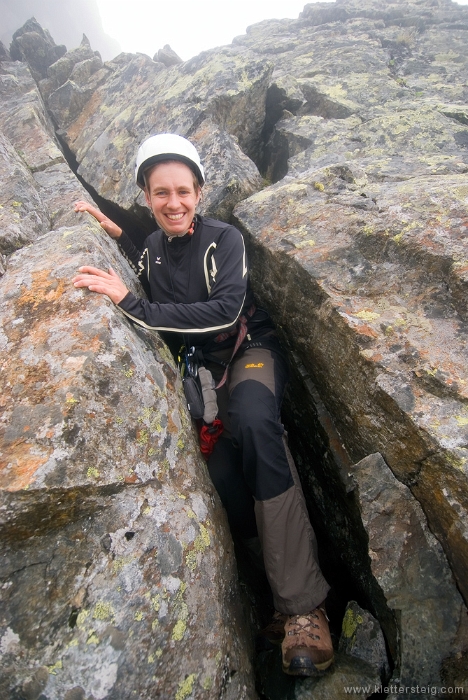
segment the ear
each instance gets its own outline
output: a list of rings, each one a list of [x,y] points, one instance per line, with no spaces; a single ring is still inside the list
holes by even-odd
[[[152,209],[151,205],[151,201],[147,187],[145,187],[144,190],[145,199],[148,207],[151,209]]]

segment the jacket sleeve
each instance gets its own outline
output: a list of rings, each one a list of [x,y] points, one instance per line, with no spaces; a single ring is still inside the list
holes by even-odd
[[[191,303],[160,303],[138,298],[129,292],[119,305],[122,311],[134,321],[147,328],[161,331],[195,333],[213,333],[226,331],[235,325],[243,309],[247,288],[247,268],[244,242],[241,233],[232,226],[227,226],[216,242],[212,242],[205,251],[202,263],[205,282],[208,293],[208,300]]]
[[[139,279],[148,297],[151,298],[151,291],[149,281],[149,277],[148,262],[149,258],[148,253],[148,249],[145,245],[143,252],[137,248],[127,234],[123,231],[117,242],[122,253]]]

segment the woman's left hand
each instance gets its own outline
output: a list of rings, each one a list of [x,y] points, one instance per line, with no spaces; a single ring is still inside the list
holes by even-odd
[[[107,295],[115,304],[119,304],[128,293],[129,291],[113,269],[110,267],[108,272],[89,266],[79,268],[79,274],[71,280],[76,288],[84,287],[88,287],[89,290],[97,293]]]

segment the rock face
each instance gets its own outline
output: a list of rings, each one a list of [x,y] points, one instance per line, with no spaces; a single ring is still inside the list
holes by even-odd
[[[0,454],[0,517],[2,572],[0,643],[0,694],[2,698],[64,700],[145,697],[256,699],[250,660],[250,633],[245,627],[227,523],[195,441],[173,360],[158,336],[134,328],[106,299],[73,289],[70,281],[80,265],[89,263],[116,269],[135,293],[143,293],[116,247],[88,217],[74,214],[72,202],[88,195],[70,169],[55,138],[36,85],[25,63],[2,63],[1,75],[2,105],[0,116],[1,247],[0,314],[1,385]]]
[[[465,524],[468,504],[466,448],[466,306],[465,277],[466,241],[466,171],[463,67],[467,59],[466,10],[448,2],[436,6],[401,3],[364,7],[345,2],[326,7],[308,6],[297,23],[262,23],[236,41],[272,60],[282,47],[269,90],[270,106],[282,119],[270,130],[267,167],[274,178],[286,177],[236,207],[235,220],[250,237],[255,284],[263,301],[274,311],[290,343],[333,417],[348,451],[355,460],[378,448],[396,476],[409,487],[424,509],[429,525],[440,540],[466,600],[468,549]]]
[[[468,104],[466,73],[468,58],[468,9],[446,0],[340,1],[307,5],[298,20],[266,21],[252,27],[231,46],[206,52],[188,62],[169,66],[166,57],[123,54],[102,65],[87,41],[41,68],[33,51],[20,55],[31,65],[55,127],[56,137],[25,63],[1,62],[2,96],[0,153],[6,169],[2,178],[0,272],[24,258],[13,250],[34,240],[34,251],[47,244],[41,234],[73,223],[65,218],[80,185],[67,166],[61,150],[100,206],[140,241],[149,223],[141,194],[133,183],[133,160],[139,142],[152,133],[173,130],[195,141],[208,171],[203,211],[233,221],[246,234],[256,295],[274,316],[291,356],[293,383],[286,414],[291,443],[305,486],[313,522],[325,542],[323,562],[345,602],[354,597],[379,620],[389,649],[393,678],[431,683],[465,682],[467,657],[466,610],[456,588],[468,602],[467,306]],[[143,483],[118,492],[112,469],[108,486],[115,498],[115,531],[103,514],[95,517],[96,528],[86,541],[80,561],[103,562],[140,546],[143,512],[135,505],[153,478],[143,469]],[[384,682],[386,671],[340,654],[333,680],[315,679],[302,684],[276,677],[278,656],[264,656],[257,675],[265,698],[341,697],[339,686]],[[119,664],[108,627],[116,628],[121,601],[91,567],[90,604],[76,603],[63,644],[97,634],[109,665]],[[161,629],[165,639],[173,639],[176,610],[191,609],[184,586],[191,576],[182,563],[180,571],[158,574],[182,582],[161,584],[174,599]],[[47,652],[34,671],[17,670],[17,678],[40,694],[46,667],[53,672],[70,657]],[[174,537],[185,544],[184,499],[158,485],[166,512],[174,513]],[[196,697],[206,679],[199,666],[168,686],[178,699]],[[112,611],[98,628],[98,590],[106,591]],[[205,530],[214,542],[214,531],[199,515],[191,541],[202,544]],[[48,438],[44,428],[34,456],[40,475]],[[1,647],[14,649],[20,635],[12,624]],[[87,679],[82,693],[116,693]],[[31,486],[22,496],[32,509],[37,496]],[[104,536],[100,557],[86,554]],[[63,532],[75,532],[77,519],[64,522]],[[164,525],[150,526],[154,538],[163,537]],[[209,485],[197,487],[207,508]],[[188,456],[187,479],[196,479]],[[30,425],[27,414],[14,429]],[[142,576],[148,570],[138,549]],[[44,487],[48,499],[58,484]],[[228,625],[238,613],[228,607]]]
[[[0,75],[0,91],[2,106],[0,113],[0,148],[2,164],[0,174],[2,186],[0,196],[0,253],[7,254],[33,241],[41,235],[55,228],[77,222],[71,203],[88,195],[71,171],[54,135],[53,127],[46,113],[42,99],[27,67],[24,63],[3,62]]]
[[[171,49],[170,45],[166,44],[163,48],[158,50],[158,52],[154,55],[153,59],[154,61],[163,63],[167,67],[180,64],[184,61]]]
[[[362,660],[372,665],[383,682],[389,677],[389,668],[384,636],[377,620],[367,611],[362,609],[355,601],[351,601],[347,606],[343,619],[342,630],[339,645],[339,651]],[[374,532],[367,522],[370,532]]]
[[[149,332],[135,331],[108,299],[74,289],[69,280],[80,264],[112,265],[138,294],[132,275],[113,244],[93,225],[79,225],[51,232],[9,258],[8,269],[1,282],[1,464],[0,479],[2,555],[1,697],[60,699],[64,698],[127,699],[136,693],[140,698],[255,698],[248,656],[248,635],[244,629],[226,521],[198,450],[183,400],[179,375],[161,341]]]
[[[28,62],[33,76],[36,80],[42,78],[46,77],[48,67],[57,61],[66,51],[66,46],[57,46],[50,35],[48,31],[43,29],[34,18],[26,22],[24,26],[13,35],[13,40],[10,49],[11,60],[24,61]]]
[[[453,584],[453,579],[441,546],[428,529],[426,520],[419,505],[412,497],[409,489],[395,478],[380,455],[376,454],[366,458],[353,467],[353,474],[358,484],[358,494],[364,525],[369,536],[369,549],[372,571],[384,592],[388,604],[400,618],[401,648],[403,652],[397,674],[399,684],[403,686],[430,685],[441,685],[440,670],[442,661],[449,656],[462,618],[462,599]]]

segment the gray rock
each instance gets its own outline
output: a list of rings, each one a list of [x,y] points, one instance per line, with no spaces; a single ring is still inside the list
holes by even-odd
[[[206,185],[203,189],[203,196],[200,208],[200,213],[224,220],[228,220],[235,205],[241,200],[248,197],[254,192],[262,188],[262,179],[255,165],[242,151],[236,138],[231,136],[225,131],[219,128],[210,118],[201,123],[191,136],[204,156],[207,178]]]
[[[361,688],[360,697],[366,698],[370,697],[380,685],[380,677],[372,666],[361,660],[339,653],[335,653],[335,662],[325,673],[318,677],[299,679],[285,675],[281,669],[281,654],[279,649],[268,652],[263,652],[258,662],[260,667],[259,674],[259,687],[265,700],[344,700],[353,694],[352,687]]]
[[[343,653],[363,660],[373,667],[380,678],[384,682],[389,678],[390,673],[384,637],[379,623],[373,615],[359,606],[355,601],[351,601],[346,607],[339,644],[339,651]]]
[[[31,174],[6,137],[0,131],[0,253],[4,255],[30,243],[42,234],[49,230],[49,223],[48,214],[39,195],[37,186]]]
[[[2,67],[2,72],[0,76],[0,93],[2,101],[2,108],[0,112],[0,128],[14,146],[31,172],[35,172],[56,164],[60,162],[65,163],[65,159],[58,145],[53,128],[36,85],[27,66],[23,63],[13,62],[3,62]]]
[[[1,698],[36,697],[42,692],[50,700],[66,698],[149,697],[206,698],[207,692],[234,700],[256,698],[248,653],[250,641],[241,613],[232,548],[227,522],[198,449],[182,394],[180,378],[166,348],[156,335],[134,328],[107,298],[72,287],[70,279],[82,263],[115,268],[135,293],[142,293],[114,244],[92,223],[48,233],[33,245],[13,254],[0,284],[2,419],[0,425],[0,528],[2,535],[2,573],[0,689]]]
[[[48,100],[48,105],[55,120],[59,122],[62,127],[66,127],[77,118],[93,94],[94,90],[92,86],[84,87],[79,86],[72,79],[68,80],[51,94]]]
[[[171,49],[170,45],[166,44],[163,48],[158,50],[158,51],[153,58],[153,60],[163,63],[167,67],[169,67],[183,63],[182,59],[178,56],[176,52]]]
[[[99,55],[95,55],[92,57],[84,60],[75,64],[69,79],[82,86],[88,83],[92,75],[101,69],[103,65],[102,60]]]
[[[80,47],[70,50],[56,62],[49,67],[47,73],[49,78],[55,79],[59,85],[63,84],[70,76],[75,65],[84,61],[94,58],[94,53],[89,44],[89,42],[84,35]]]
[[[46,77],[48,68],[66,52],[66,46],[57,46],[50,35],[48,31],[42,28],[35,18],[31,18],[18,30],[13,35],[13,39],[10,48],[10,55],[12,60],[17,61],[26,61],[28,64],[35,79],[39,80]]]
[[[442,547],[429,530],[424,514],[409,490],[395,478],[380,455],[374,454],[364,459],[354,466],[352,473],[358,484],[359,500],[364,525],[369,536],[369,551],[373,573],[381,586],[388,603],[398,619],[401,637],[401,660],[394,677],[401,686],[432,685],[441,685],[440,670],[442,661],[451,653],[464,610],[461,597],[456,588]]]
[[[39,82],[41,93],[46,101],[50,96],[70,79],[72,83],[82,88],[88,87],[88,90],[94,90],[98,84],[94,81],[90,81],[91,76],[101,69],[103,65],[100,55],[92,50],[87,37],[83,34],[83,39],[80,46],[67,52],[57,61],[48,68],[47,77]]]
[[[343,655],[337,654],[332,668],[321,677],[305,679],[302,683],[296,683],[293,700],[344,700],[353,694],[351,688],[360,688],[359,696],[367,699],[372,696],[380,685],[379,674],[366,662]]]
[[[0,60],[2,61],[7,60],[7,61],[11,60],[9,53],[9,52],[2,42],[0,42]]]
[[[0,167],[0,177],[2,181],[2,202],[4,208],[0,210],[2,249],[7,253],[32,241],[40,235],[52,229],[71,224],[75,225],[77,220],[73,210],[73,202],[89,196],[70,169],[59,147],[41,97],[26,65],[18,63],[3,63],[0,79],[0,92],[2,99],[2,108],[0,112],[0,128],[5,134],[2,140],[4,157]]]

